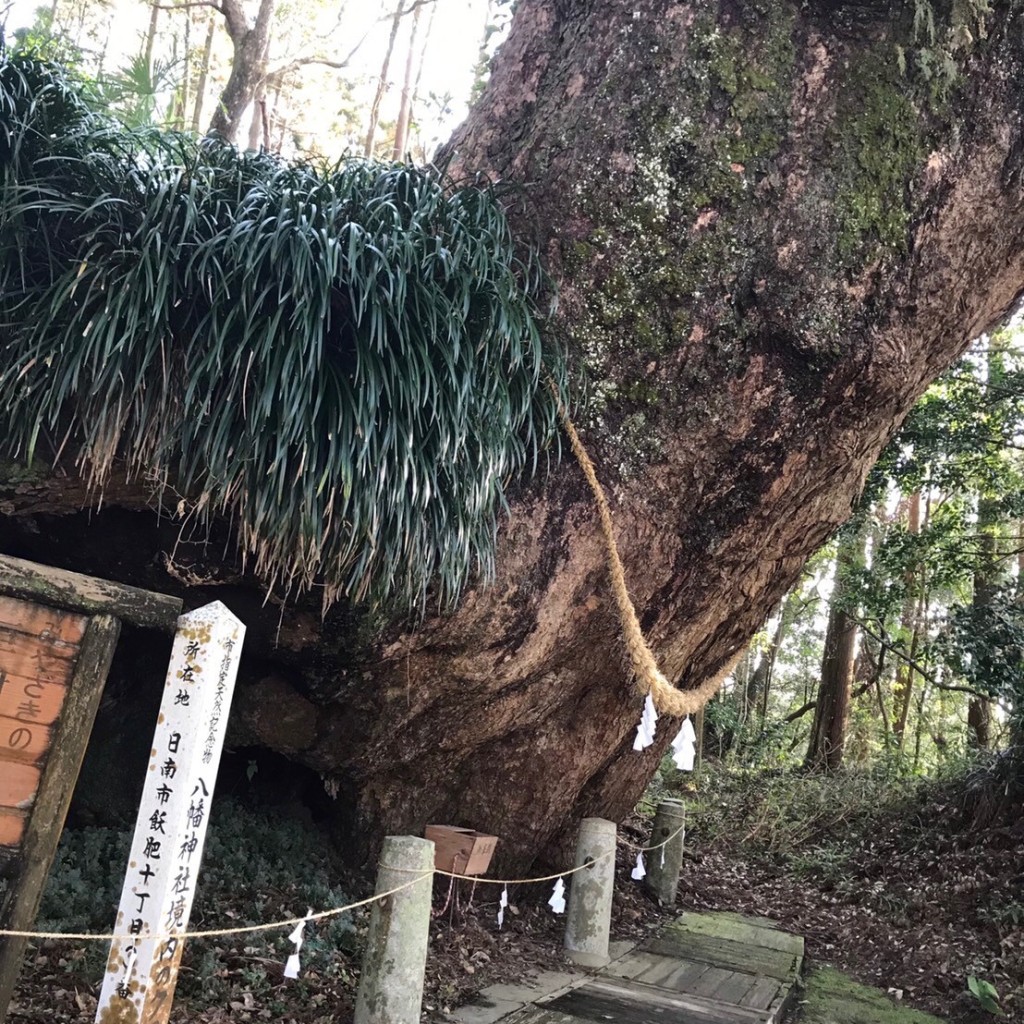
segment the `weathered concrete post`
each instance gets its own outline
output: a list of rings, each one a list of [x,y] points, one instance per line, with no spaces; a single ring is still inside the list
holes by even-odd
[[[615,863],[616,826],[614,822],[598,818],[586,818],[581,821],[576,853],[575,865],[579,867],[585,864],[589,866],[572,874],[564,945],[570,958],[583,966],[598,967],[609,963],[609,938]]]
[[[420,874],[429,875],[417,883],[373,904],[354,1017],[355,1024],[419,1024],[420,1019],[430,920],[434,858],[434,842],[417,837],[407,836],[390,836],[385,838],[379,864],[376,893],[385,892],[410,882]]]
[[[679,882],[685,835],[683,828],[685,821],[685,806],[681,800],[669,799],[658,804],[651,836],[651,846],[666,843],[661,849],[654,850],[648,855],[650,862],[646,866],[645,883],[648,889],[664,905],[674,905]]]

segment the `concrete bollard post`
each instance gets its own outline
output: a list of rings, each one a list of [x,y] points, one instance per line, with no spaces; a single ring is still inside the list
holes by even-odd
[[[602,818],[584,818],[580,824],[575,863],[577,867],[593,861],[591,865],[572,874],[567,913],[565,947],[570,958],[583,966],[599,967],[609,963],[609,938],[615,866],[616,824]]]
[[[685,820],[685,807],[681,800],[668,799],[658,804],[653,826],[650,845],[654,846],[669,840],[662,849],[651,851],[647,856],[645,883],[648,889],[664,905],[672,906],[676,898],[680,875],[685,835],[682,830]]]
[[[358,989],[354,1016],[355,1024],[419,1024],[421,1011],[433,885],[431,876],[372,905],[366,950]],[[416,836],[390,836],[385,838],[381,854],[375,892],[382,893],[409,882],[419,874],[431,872],[434,866],[434,843]]]

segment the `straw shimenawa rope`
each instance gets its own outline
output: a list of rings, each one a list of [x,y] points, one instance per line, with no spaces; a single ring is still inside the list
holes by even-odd
[[[642,692],[650,692],[657,710],[671,716],[681,717],[700,711],[717,691],[740,657],[742,648],[715,674],[694,690],[678,690],[671,684],[660,670],[653,654],[643,635],[635,610],[627,589],[623,567],[614,537],[613,524],[607,500],[589,456],[552,383],[551,387],[558,407],[558,411],[572,448],[593,493],[598,509],[601,529],[607,552],[609,575],[618,610],[623,635],[633,672]]]

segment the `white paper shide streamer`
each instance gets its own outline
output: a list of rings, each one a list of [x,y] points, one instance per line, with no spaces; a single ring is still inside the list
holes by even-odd
[[[638,853],[635,866],[631,873],[631,878],[634,880],[640,880],[644,878],[646,874],[646,870],[642,853]]]
[[[555,883],[552,895],[549,899],[548,903],[554,913],[559,914],[564,913],[566,907],[565,894],[565,886],[563,878],[559,877]]]
[[[633,746],[633,751],[642,751],[653,744],[654,740],[658,715],[655,708],[652,696],[649,692],[645,699],[644,707],[640,723],[637,727],[637,734]]]
[[[312,908],[308,908],[306,918],[298,923],[288,938],[295,946],[294,952],[289,956],[284,969],[284,977],[291,979],[298,978],[301,966],[300,961],[300,954],[304,939],[304,928],[313,912]]]
[[[503,928],[504,912],[509,904],[507,886],[505,886],[502,891],[499,903],[499,908],[497,914],[497,922],[499,930]]]
[[[127,989],[131,981],[138,954],[138,952],[135,946],[130,946],[126,954],[122,959],[122,963],[124,968],[122,982]]]
[[[693,771],[694,767],[696,747],[696,734],[691,719],[687,715],[679,732],[672,743],[673,761],[677,768],[684,771]]]

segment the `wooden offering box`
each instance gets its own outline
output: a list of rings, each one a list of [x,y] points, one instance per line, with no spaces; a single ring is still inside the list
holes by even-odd
[[[435,842],[435,866],[437,870],[469,875],[481,875],[487,870],[496,847],[497,837],[481,833],[470,829],[444,825],[427,825],[424,837]]]

